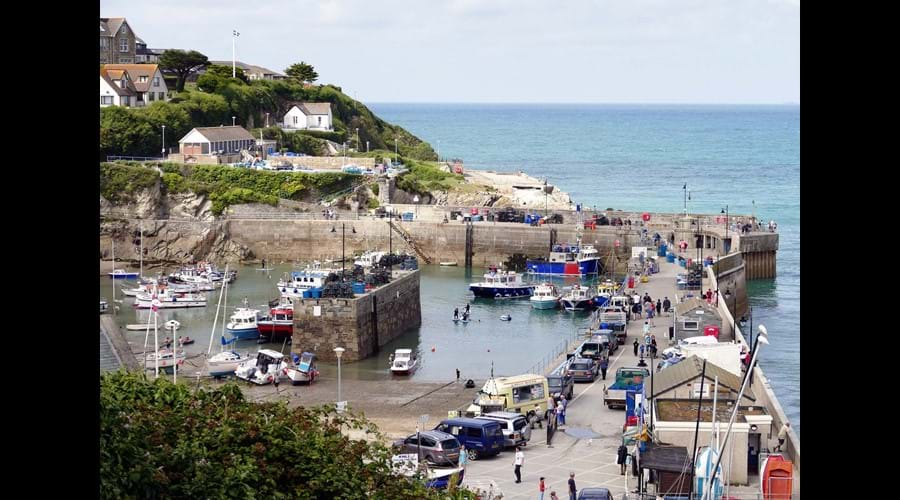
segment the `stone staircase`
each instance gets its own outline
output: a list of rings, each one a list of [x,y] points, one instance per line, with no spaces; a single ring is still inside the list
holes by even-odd
[[[431,264],[432,260],[424,253],[409,233],[398,223],[388,221],[389,224],[394,231],[403,238],[403,239],[416,254],[421,259],[427,264]]]
[[[99,360],[101,372],[114,371],[119,370],[122,366],[121,362],[111,346],[110,341],[104,332],[100,329],[99,336]]]

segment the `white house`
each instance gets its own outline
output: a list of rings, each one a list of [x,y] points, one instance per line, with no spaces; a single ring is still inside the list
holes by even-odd
[[[157,64],[108,64],[103,67],[108,72],[126,72],[130,81],[133,85],[134,95],[131,106],[144,106],[155,101],[164,101],[168,100],[168,90],[162,74]]]
[[[128,107],[134,105],[136,94],[136,89],[127,71],[121,70],[110,70],[101,66],[99,78],[99,103],[100,107],[105,107],[113,105]]]
[[[333,118],[330,103],[299,103],[293,106],[285,115],[283,121],[282,128],[286,130],[321,130],[328,131],[333,130]]]
[[[256,144],[255,139],[247,130],[240,126],[222,126],[218,127],[199,127],[193,129],[179,141],[180,149],[180,154],[187,156],[202,156],[225,155],[237,153],[243,150],[251,150]]]

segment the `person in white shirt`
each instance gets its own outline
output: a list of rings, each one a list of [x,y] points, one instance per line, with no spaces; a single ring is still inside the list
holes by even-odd
[[[514,472],[516,476],[516,483],[521,483],[521,467],[524,463],[524,454],[521,449],[521,447],[516,447],[516,451],[514,463]]]

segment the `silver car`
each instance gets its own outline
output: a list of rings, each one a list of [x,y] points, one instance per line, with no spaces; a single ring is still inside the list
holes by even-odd
[[[475,418],[477,419],[497,421],[501,424],[501,428],[504,438],[504,446],[509,447],[515,446],[526,443],[531,439],[531,428],[525,416],[519,413],[498,411],[487,413]]]
[[[421,453],[422,460],[440,465],[445,464],[453,466],[458,465],[460,452],[460,442],[452,435],[444,432],[429,430],[410,435],[406,438],[394,442],[394,448],[404,454],[416,454]]]

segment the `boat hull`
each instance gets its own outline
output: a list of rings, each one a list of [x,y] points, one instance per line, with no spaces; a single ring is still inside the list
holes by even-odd
[[[591,303],[591,299],[569,299],[563,298],[561,302],[565,310],[571,311],[576,310],[586,310],[590,307]]]
[[[157,308],[162,309],[187,308],[194,307],[205,307],[208,303],[205,301],[197,301],[184,300],[180,301],[161,301]],[[152,302],[139,301],[134,304],[137,309],[152,309]]]
[[[251,328],[246,328],[238,329],[226,328],[226,331],[233,337],[242,340],[249,340],[256,339],[260,337],[260,330],[256,327]]]
[[[469,288],[477,298],[525,298],[530,297],[533,293],[533,288],[529,286],[515,287],[495,287],[472,285]]]
[[[544,260],[526,260],[526,266],[527,272],[533,274],[568,276],[576,276],[598,274],[600,270],[599,259],[592,258],[575,262],[551,262]]]
[[[542,299],[536,300],[533,296],[530,301],[531,305],[534,309],[539,309],[543,310],[548,309],[554,309],[558,307],[559,303],[559,299]]]
[[[128,279],[137,279],[139,274],[140,273],[134,272],[136,273],[120,273],[118,274],[108,273],[111,279],[121,280]]]

